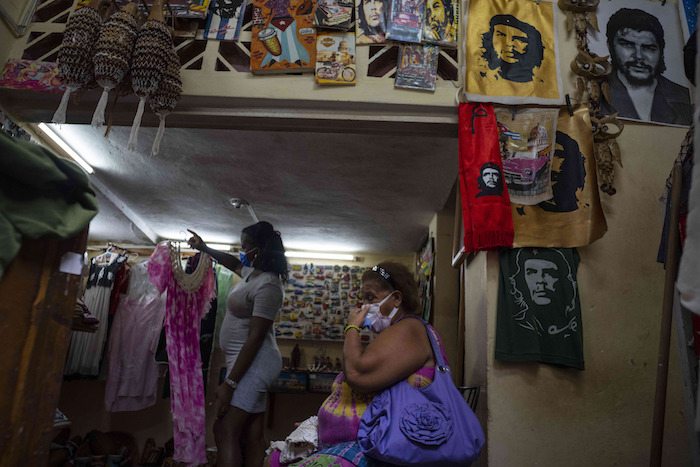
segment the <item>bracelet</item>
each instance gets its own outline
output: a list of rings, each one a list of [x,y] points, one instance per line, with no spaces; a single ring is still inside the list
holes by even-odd
[[[344,335],[346,335],[349,329],[356,329],[358,332],[359,333],[362,331],[361,328],[355,325],[349,325],[345,327],[344,331]]]
[[[234,381],[227,377],[224,380],[226,384],[227,384],[233,389],[235,390],[237,387],[238,383]]]

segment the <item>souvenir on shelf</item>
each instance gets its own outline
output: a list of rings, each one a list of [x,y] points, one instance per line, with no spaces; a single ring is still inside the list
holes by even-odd
[[[505,108],[496,109],[504,179],[510,196],[511,203],[529,205],[534,205],[553,198],[551,176],[552,162],[556,133],[556,127],[559,109],[529,108],[516,111]]]
[[[163,0],[158,0],[153,6],[148,18],[139,31],[134,50],[131,72],[132,88],[139,98],[138,107],[131,130],[128,146],[128,150],[133,150],[136,144],[138,132],[145,106],[146,100],[151,99],[157,92],[167,66],[167,59],[169,52],[173,47],[172,38],[163,18],[162,10]]]
[[[61,79],[66,86],[61,102],[52,119],[54,123],[61,124],[66,122],[66,112],[70,94],[87,85],[93,80],[94,76],[93,56],[102,23],[102,19],[98,11],[101,0],[91,0],[88,4],[77,9],[67,22],[57,60]]]
[[[386,38],[390,40],[406,42],[420,43],[422,38],[423,26],[423,22],[425,10],[426,0],[392,0],[391,5],[391,9],[387,29]]]
[[[101,28],[93,60],[96,82],[104,89],[92,119],[92,126],[101,126],[105,121],[105,111],[108,101],[109,92],[120,84],[128,72],[131,62],[134,46],[138,32],[138,28],[136,16],[137,4],[132,1],[120,11],[110,16]]]
[[[426,0],[425,15],[423,26],[423,34],[422,41],[425,43],[436,44],[445,47],[457,47],[457,43],[459,26],[459,0]]]
[[[316,63],[316,34],[313,24],[314,0],[254,0],[251,52],[251,69],[252,73],[293,72],[313,71]]]
[[[391,0],[355,0],[356,22],[356,41],[357,45],[370,44],[381,44],[386,42],[386,32],[387,20],[391,6]]]
[[[436,86],[437,64],[439,53],[439,48],[433,45],[403,44],[400,47],[399,57],[395,81],[395,87],[434,91]]]
[[[349,310],[362,306],[360,291],[360,278],[365,268],[357,266],[348,266],[330,265],[320,266],[312,264],[290,264],[289,279],[285,289],[285,296],[282,308],[275,325],[276,338],[342,341]],[[361,335],[362,342],[369,342],[372,333],[364,329]]]
[[[231,1],[223,0],[211,0],[209,9],[209,13],[203,35],[204,39],[231,40],[238,40],[242,25],[247,2],[244,0],[235,0]]]
[[[352,22],[353,0],[317,0],[314,19],[314,24],[316,27],[346,31],[350,28]]]
[[[316,82],[320,84],[356,84],[355,45],[355,35],[351,32],[319,32],[317,37],[316,74]]]

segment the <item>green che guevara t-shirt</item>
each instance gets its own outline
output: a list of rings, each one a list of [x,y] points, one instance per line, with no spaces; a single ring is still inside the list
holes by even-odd
[[[502,249],[500,253],[500,273],[497,318],[496,349],[495,356],[497,360],[518,362],[531,361],[567,366],[583,370],[584,366],[581,311],[576,275],[579,259],[576,249],[564,248],[529,248]]]

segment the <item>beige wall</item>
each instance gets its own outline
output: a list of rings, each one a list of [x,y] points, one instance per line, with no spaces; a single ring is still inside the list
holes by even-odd
[[[434,239],[435,257],[433,269],[434,279],[432,322],[440,336],[449,361],[453,370],[452,374],[455,384],[462,385],[458,378],[458,372],[454,371],[458,362],[458,340],[459,330],[457,325],[459,312],[459,271],[451,266],[451,261],[453,242],[454,216],[454,193],[452,193],[446,206],[434,216],[429,227],[429,235]]]
[[[488,458],[492,466],[521,465],[644,465],[649,461],[664,268],[655,262],[662,224],[657,201],[685,133],[683,129],[628,124],[620,140],[625,167],[617,172],[615,197],[602,196],[609,230],[604,237],[588,247],[579,249],[581,261],[578,271],[578,282],[581,299],[586,371],[569,370],[535,363],[517,364],[494,361],[496,323],[497,253],[489,253],[486,266],[488,296],[485,301],[478,292],[472,295],[471,309],[476,313],[487,312]],[[664,447],[664,466],[689,464],[689,448],[676,341],[671,346]]]
[[[609,230],[604,237],[588,247],[579,249],[581,260],[577,275],[581,298],[586,371],[574,371],[536,363],[514,364],[494,361],[498,259],[496,253],[481,253],[468,265],[466,277],[466,353],[465,370],[469,384],[487,384],[485,407],[480,407],[481,422],[486,422],[489,466],[526,465],[645,465],[649,460],[664,272],[656,257],[662,225],[658,201],[685,133],[684,129],[627,122],[619,142],[623,155],[624,169],[616,167],[616,196],[601,195]],[[690,457],[675,334],[671,344],[664,446],[664,466],[689,465]],[[571,40],[561,43],[561,68],[567,70],[575,52]],[[565,84],[571,92],[569,72]],[[560,37],[565,38],[563,22]]]
[[[494,360],[499,265],[497,252],[479,253],[466,268],[466,336],[465,377],[468,384],[486,385],[476,413],[486,428],[487,446],[484,454],[490,466],[530,466],[648,465],[649,461],[664,276],[663,266],[655,262],[662,225],[658,201],[685,133],[683,129],[627,122],[619,142],[623,155],[624,168],[616,167],[617,194],[612,197],[601,194],[609,231],[595,243],[579,250],[581,262],[577,273],[581,300],[584,343],[585,371],[575,371],[537,363],[503,363]],[[675,332],[671,343],[663,457],[663,466],[691,465]],[[573,39],[568,37],[560,14],[560,64],[565,73],[565,88],[573,94],[569,65],[575,54]],[[483,455],[478,464],[487,465]]]

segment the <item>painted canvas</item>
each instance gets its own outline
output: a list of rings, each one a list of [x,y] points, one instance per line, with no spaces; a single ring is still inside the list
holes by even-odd
[[[317,43],[316,82],[320,84],[344,84],[351,85],[356,84],[355,34],[351,32],[318,32]]]
[[[254,0],[253,7],[253,20],[251,50],[251,72],[256,73],[274,73],[314,71],[316,61],[316,33],[313,26],[314,8],[314,0]]]
[[[203,35],[204,39],[229,40],[238,40],[243,21],[244,14],[246,6],[246,0],[211,0],[210,7],[210,12],[208,17]]]
[[[356,0],[355,4],[356,8],[356,45],[373,44],[381,44],[386,42],[386,30],[388,18],[392,4],[391,0]]]
[[[681,34],[681,25],[677,8],[663,6],[660,2],[644,0],[617,0],[613,2],[600,2],[597,13],[600,31],[589,31],[589,46],[591,51],[601,56],[610,56],[613,70],[607,79],[610,90],[610,102],[602,100],[601,109],[605,115],[618,114],[619,119],[624,119],[679,126],[690,126],[693,114],[688,82],[684,72],[683,57],[683,40]]]
[[[457,43],[459,26],[459,0],[427,0],[426,2],[424,22],[423,27],[423,42],[432,44],[436,44],[445,47],[456,47]]]
[[[353,9],[354,5],[353,0],[317,0],[314,19],[314,26],[321,28],[346,31],[350,29],[352,22]]]
[[[439,47],[426,44],[422,45],[418,44],[403,44],[400,46],[399,57],[395,81],[395,87],[434,91],[436,86],[437,64],[439,53]]]

